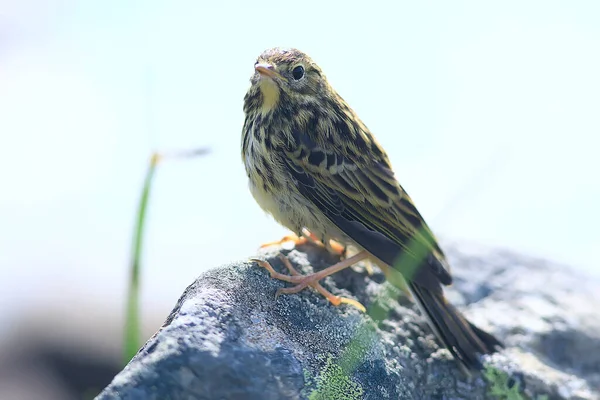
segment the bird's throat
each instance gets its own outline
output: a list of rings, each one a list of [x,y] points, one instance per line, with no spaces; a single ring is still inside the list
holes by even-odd
[[[263,96],[263,100],[261,108],[261,112],[264,114],[271,112],[277,105],[279,101],[280,95],[280,90],[277,84],[272,80],[268,78],[261,80],[260,89]]]

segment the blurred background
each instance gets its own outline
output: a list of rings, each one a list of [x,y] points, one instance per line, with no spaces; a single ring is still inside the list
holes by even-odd
[[[152,151],[210,146],[212,154],[195,160],[167,162],[159,166],[150,203],[142,272],[142,313],[145,340],[158,329],[186,286],[206,269],[253,256],[259,245],[288,234],[260,210],[249,194],[240,153],[242,102],[257,55],[270,46],[295,47],[310,54],[388,151],[398,177],[436,233],[444,239],[508,248],[562,262],[599,277],[600,219],[599,145],[600,141],[600,2],[510,1],[495,4],[476,2],[354,2],[345,1],[263,2],[233,1],[211,2],[31,0],[0,0],[0,399],[50,399],[89,398],[98,393],[122,366],[121,352],[132,230],[143,177]]]

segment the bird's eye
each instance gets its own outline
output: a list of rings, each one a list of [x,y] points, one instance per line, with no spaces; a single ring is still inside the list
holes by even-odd
[[[292,75],[295,80],[300,80],[304,75],[305,71],[303,66],[299,65],[292,70]]]

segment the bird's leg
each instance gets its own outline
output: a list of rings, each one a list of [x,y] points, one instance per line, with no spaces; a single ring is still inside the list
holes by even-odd
[[[267,261],[253,259],[261,266],[268,270],[272,278],[273,278],[296,284],[295,287],[278,289],[276,296],[283,294],[291,294],[299,292],[309,286],[314,288],[336,306],[343,303],[350,304],[364,311],[366,309],[361,304],[353,300],[340,297],[334,295],[329,292],[320,285],[319,281],[324,278],[351,266],[368,257],[368,253],[361,251],[355,255],[339,262],[321,271],[308,275],[301,275],[296,271],[287,258],[283,257],[282,260],[284,264],[288,269],[292,275],[287,275],[276,272]]]
[[[298,283],[295,287],[283,289],[280,289],[282,293],[290,294],[291,293],[296,293],[300,291],[315,282],[317,282],[324,278],[347,268],[368,257],[368,254],[364,251],[362,251],[347,259],[341,261],[331,266],[313,274],[298,277],[294,276],[292,281],[288,282]],[[300,278],[302,279],[295,279]]]
[[[310,285],[328,300],[335,306],[338,306],[342,304],[347,304],[351,305],[355,307],[363,312],[366,312],[366,308],[359,302],[355,300],[347,298],[334,295],[323,287],[319,282],[315,282]],[[302,276],[292,265],[288,258],[280,254],[279,257],[282,262],[290,272],[291,275],[296,276]],[[281,293],[277,293],[276,296],[277,296]]]
[[[296,283],[296,281],[297,280],[293,279],[298,277],[283,274],[276,272],[268,261],[257,259],[250,259],[250,261],[255,262],[261,267],[265,268],[269,273],[271,277],[272,278],[292,283]]]
[[[260,246],[260,248],[271,247],[269,246],[280,245],[290,242],[293,242],[295,246],[304,245],[307,241],[307,239],[303,236],[301,237],[296,234],[293,233],[285,236],[279,240],[274,241],[270,242],[264,243]]]
[[[345,258],[347,250],[347,247],[338,242],[329,239],[325,245],[325,248],[332,254],[339,257]]]
[[[269,247],[275,245],[281,245],[285,243],[292,242],[296,246],[300,246],[310,242],[315,244],[320,243],[317,237],[306,230],[302,230],[299,234],[292,233],[283,237],[279,240],[265,243],[259,247],[262,248]]]
[[[317,236],[305,229],[303,229],[300,236],[296,234],[285,235],[281,240],[261,244],[260,248],[263,248],[275,245],[281,245],[285,243],[292,242],[297,247],[309,243],[315,244],[320,247],[324,247],[331,253],[337,256],[344,256],[346,252],[346,247],[339,243],[332,240],[327,241],[327,243],[323,243]]]

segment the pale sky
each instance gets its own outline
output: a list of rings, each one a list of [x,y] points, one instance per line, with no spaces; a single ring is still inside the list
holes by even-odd
[[[253,256],[260,243],[275,240],[287,233],[259,209],[248,192],[240,151],[242,104],[256,56],[269,46],[298,47],[319,63],[336,89],[347,100],[388,151],[398,177],[436,233],[445,238],[505,247],[559,261],[599,276],[600,170],[600,3],[596,1],[432,2],[354,2],[342,1],[264,2],[175,2],[110,0],[99,2],[67,0],[0,0],[0,303],[36,304],[59,299],[95,298],[100,303],[123,304],[133,222],[146,162],[152,148],[166,149],[211,146],[212,154],[200,160],[165,164],[159,169],[151,201],[143,274],[143,307],[168,311],[188,284],[205,269]],[[0,307],[0,316],[7,316],[7,307]]]

